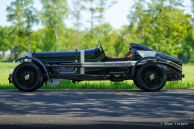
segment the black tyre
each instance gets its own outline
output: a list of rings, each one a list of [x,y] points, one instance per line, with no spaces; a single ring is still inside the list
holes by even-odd
[[[23,63],[19,65],[14,69],[13,74],[13,83],[17,89],[18,88],[21,91],[30,92],[34,91],[42,86],[43,82],[43,76],[41,71],[38,66],[37,67],[34,63],[30,63],[30,62],[28,63]]]
[[[44,78],[43,80],[39,85],[37,88],[37,89],[41,88],[44,84],[45,83]]]
[[[147,90],[144,88],[140,85],[138,83],[135,78],[133,81],[137,88],[141,89],[142,90]]]
[[[146,91],[158,91],[163,88],[166,82],[167,78],[167,76],[164,70],[160,65],[152,63],[147,63],[142,66],[137,70],[136,75],[134,79],[134,82],[138,88],[139,88]]]

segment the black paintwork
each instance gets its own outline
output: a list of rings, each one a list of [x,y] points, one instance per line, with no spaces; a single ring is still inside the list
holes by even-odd
[[[81,75],[80,72],[81,63],[80,62],[80,51],[58,52],[50,52],[32,53],[32,57],[27,57],[21,58],[18,60],[30,59],[41,68],[43,72],[46,76],[46,79],[52,81],[53,78],[63,79],[67,79],[76,81],[89,80],[102,80],[121,81],[131,79],[133,79],[133,75],[135,74],[135,70],[141,65],[143,65],[142,61],[143,62],[156,62],[164,66],[164,68],[166,72],[168,77],[167,81],[174,80],[178,80],[182,79],[182,62],[179,60],[171,56],[161,53],[157,52],[156,57],[149,57],[143,58],[139,55],[137,51],[155,51],[143,45],[134,43],[130,43],[130,50],[131,51],[127,52],[132,54],[128,57],[128,56],[121,58],[113,58],[107,57],[105,53],[104,52],[102,47],[100,48],[89,49],[85,50],[85,61],[88,62],[105,62],[109,61],[113,62],[124,61],[137,61],[135,65],[133,66],[128,67],[112,68],[85,68],[85,74]],[[69,73],[66,72],[68,71]]]
[[[36,58],[43,61],[73,61],[78,60],[79,62],[80,58],[80,51],[71,51],[67,52],[46,52],[36,53],[32,53],[32,57]],[[100,56],[104,55],[104,52],[102,51],[98,48],[93,48],[95,49],[89,49],[85,50],[85,59],[89,61],[98,59]]]
[[[182,61],[173,57],[166,54],[165,54],[158,52],[157,52],[156,56],[162,59],[171,61],[179,65],[182,65]]]
[[[182,64],[182,61],[178,59],[163,53],[159,52],[157,52],[156,57],[158,57],[165,60],[168,60],[180,65]],[[134,53],[134,55],[137,55],[137,51],[136,53],[137,50],[150,51],[156,51],[154,50],[153,50],[143,45],[134,43],[131,43],[130,46],[131,49]]]
[[[141,44],[133,43],[131,43],[130,46],[131,50],[141,50],[148,51],[152,51],[154,50],[150,49],[147,47]]]

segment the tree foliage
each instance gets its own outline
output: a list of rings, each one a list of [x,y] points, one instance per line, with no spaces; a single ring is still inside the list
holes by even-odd
[[[18,52],[22,52],[24,50],[28,49],[28,52],[30,52],[31,46],[30,41],[30,37],[31,29],[34,23],[37,22],[36,14],[35,8],[33,8],[33,0],[16,0],[12,2],[11,2],[10,6],[7,7],[7,20],[13,24],[12,28],[10,29],[10,33],[12,33],[13,34],[9,37],[12,39],[12,46],[11,50],[15,56],[16,58]],[[28,36],[28,43],[26,40]],[[27,46],[29,47],[26,47]]]
[[[125,25],[118,29],[114,29],[110,24],[105,22],[104,15],[107,9],[114,5],[116,0],[40,0],[42,7],[38,12],[34,7],[33,0],[14,0],[7,8],[7,21],[11,23],[11,26],[7,27],[0,27],[0,51],[10,50],[12,52],[10,59],[14,59],[24,54],[28,51],[36,52],[49,51],[60,51],[91,48],[95,47],[97,43],[101,43],[108,56],[121,56],[125,55],[129,48],[129,42],[135,42],[143,44],[154,49],[171,55],[176,57],[180,54],[183,54],[185,58],[185,62],[191,61],[194,57],[194,24],[193,15],[194,11],[190,15],[184,11],[183,0],[135,0],[133,5],[130,9],[128,16],[129,24]],[[69,15],[74,27],[68,27],[65,21]],[[32,29],[39,20],[42,27],[37,29]],[[192,9],[194,10],[194,0],[191,0],[192,4]],[[87,19],[87,21],[83,20]]]
[[[90,18],[89,16],[88,20],[90,23],[90,29],[92,33],[94,28],[94,27],[99,24],[102,24],[104,21],[104,14],[106,10],[107,9],[114,5],[115,3],[115,1],[113,0],[83,0],[84,2],[85,9],[90,13]]]
[[[62,30],[60,29],[64,27],[64,20],[67,16],[68,9],[67,2],[66,0],[41,0],[43,7],[41,13],[41,21],[43,25],[47,28],[48,28],[45,35],[45,40],[42,40],[50,43],[50,45],[54,45],[55,46],[50,47],[51,49],[49,50],[58,50],[59,47],[61,42],[60,41],[60,33]],[[54,44],[53,43],[54,41]]]
[[[152,0],[152,2],[147,5],[147,9],[145,12],[143,6],[144,8],[145,3],[141,1],[137,1],[135,4],[135,9],[132,13],[133,17],[129,17],[130,23],[131,23],[129,28],[131,32],[136,33],[136,35],[140,40],[140,42],[149,46],[156,50],[164,52],[177,57],[177,56],[183,52],[184,52],[183,45],[186,38],[191,30],[191,25],[190,21],[191,19],[191,15],[185,14],[183,10],[182,10],[177,7],[182,5],[180,1],[172,0],[167,1],[161,0]],[[135,28],[135,32],[133,31]]]

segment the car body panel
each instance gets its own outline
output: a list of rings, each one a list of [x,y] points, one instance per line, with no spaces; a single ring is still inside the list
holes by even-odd
[[[117,81],[130,80],[134,78],[135,73],[139,66],[143,65],[147,63],[155,63],[160,65],[167,73],[168,81],[177,80],[181,80],[183,76],[182,73],[182,63],[180,60],[173,57],[153,50],[141,44],[131,43],[129,51],[125,57],[121,58],[113,58],[106,56],[105,52],[101,46],[93,49],[89,49],[77,51],[63,52],[45,52],[28,54],[27,56],[19,59],[17,61],[25,62],[26,61],[32,62],[38,65],[45,75],[46,75],[45,80],[51,82],[55,79],[64,79],[76,81],[89,80],[106,80]]]

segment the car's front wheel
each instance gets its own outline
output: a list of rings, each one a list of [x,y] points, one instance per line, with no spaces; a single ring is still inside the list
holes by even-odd
[[[148,91],[158,91],[163,88],[166,82],[167,78],[167,76],[164,70],[160,65],[153,63],[149,63],[142,65],[136,72],[136,74],[134,78],[134,83],[135,81],[136,86],[143,90]]]
[[[17,89],[18,88],[21,91],[31,92],[36,90],[36,89],[40,88],[43,83],[43,76],[41,71],[38,66],[33,63],[29,62],[27,63],[23,63],[19,65],[14,69],[12,79],[13,77],[13,83]]]

